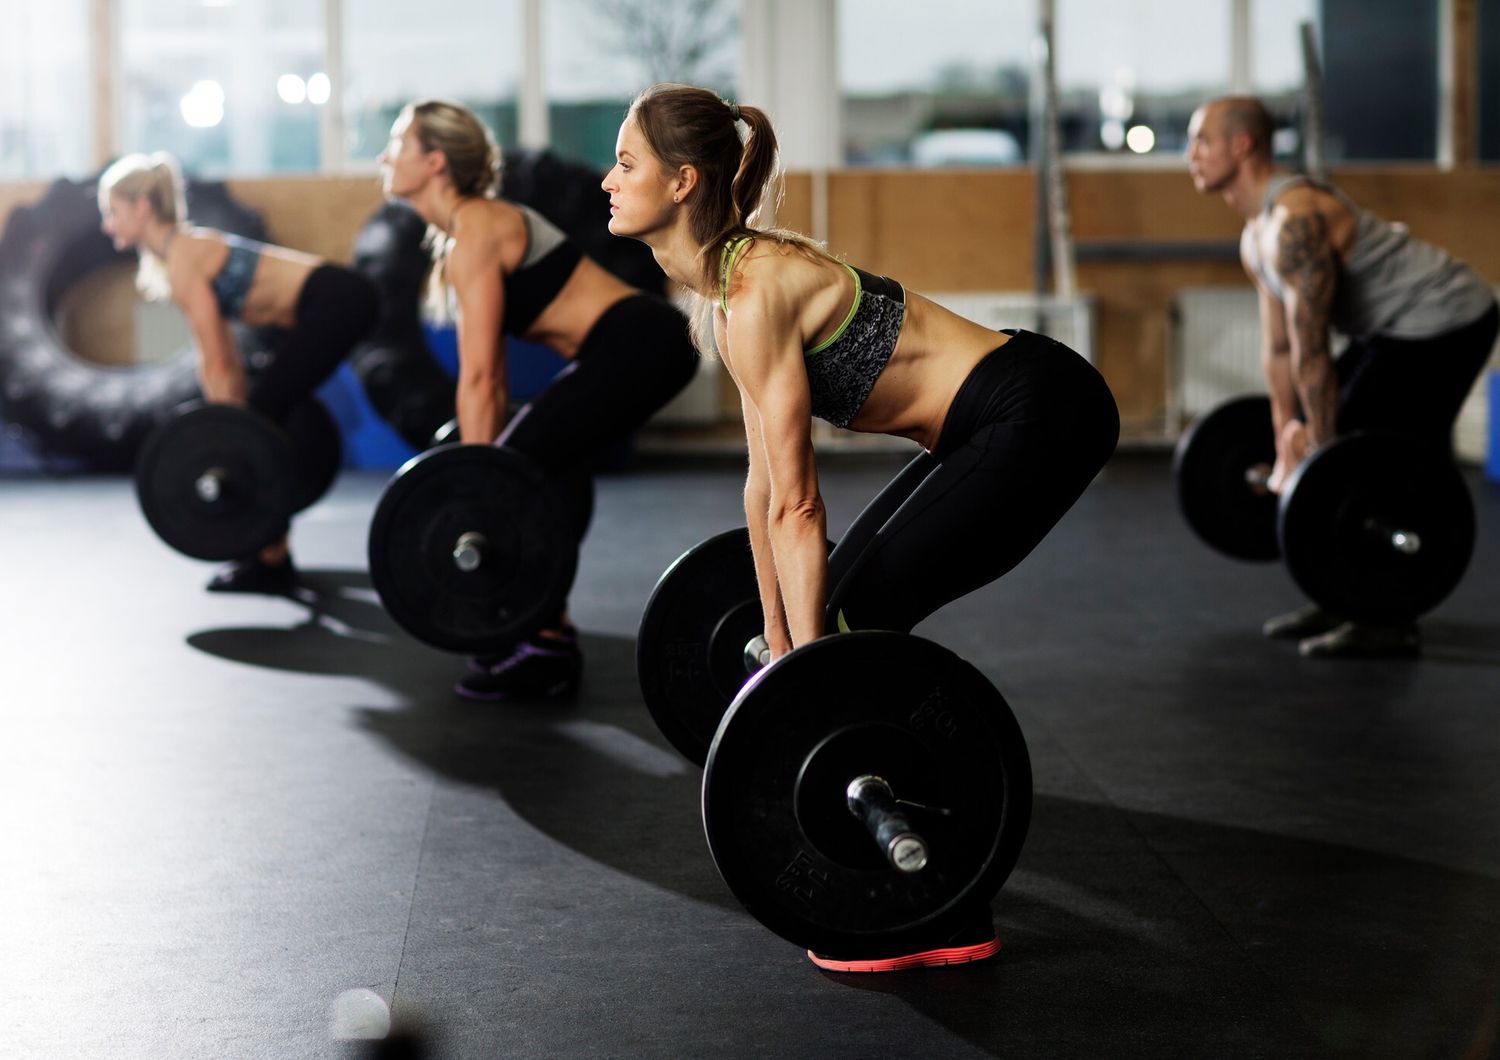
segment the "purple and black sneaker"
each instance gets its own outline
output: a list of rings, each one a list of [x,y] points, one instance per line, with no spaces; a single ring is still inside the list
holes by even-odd
[[[455,684],[455,691],[460,697],[480,701],[542,700],[566,697],[576,692],[581,675],[582,657],[575,632],[570,627],[562,637],[535,635],[517,644],[507,656],[479,656],[469,662],[472,672]]]

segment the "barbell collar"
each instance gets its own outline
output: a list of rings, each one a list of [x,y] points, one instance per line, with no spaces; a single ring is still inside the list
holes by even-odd
[[[926,867],[929,859],[926,841],[914,830],[900,809],[890,786],[883,778],[867,774],[854,778],[846,788],[848,809],[866,827],[892,866],[902,873],[916,873]]]
[[[1380,540],[1388,543],[1396,551],[1409,556],[1417,555],[1422,549],[1421,535],[1417,531],[1387,525],[1376,520],[1370,520],[1365,527]]]
[[[465,573],[472,573],[481,566],[488,542],[484,535],[476,531],[469,531],[464,533],[457,539],[452,554],[454,562],[458,569]]]
[[[771,663],[771,651],[764,635],[760,634],[755,636],[746,644],[744,652],[745,665],[747,674],[753,674]]]
[[[194,483],[194,491],[199,500],[208,504],[214,504],[223,498],[225,481],[227,472],[223,468],[213,467],[208,469],[198,476]]]

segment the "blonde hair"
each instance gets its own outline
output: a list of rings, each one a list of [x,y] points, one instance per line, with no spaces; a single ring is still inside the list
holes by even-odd
[[[502,154],[493,133],[473,111],[459,103],[440,99],[431,99],[407,104],[403,111],[418,142],[424,151],[441,151],[446,159],[448,176],[459,196],[497,199],[502,168]],[[447,295],[446,262],[452,239],[439,226],[430,224],[424,241],[433,259],[424,301],[428,315],[436,321],[450,318]]]
[[[720,257],[725,244],[741,236],[773,241],[810,256],[831,258],[821,244],[797,232],[776,227],[758,228],[756,224],[774,213],[784,188],[776,136],[766,113],[757,107],[732,104],[707,89],[683,84],[659,83],[644,90],[630,105],[626,120],[634,119],[652,152],[668,172],[689,164],[699,172],[699,189],[688,204],[689,229],[699,244],[699,287],[718,292]],[[695,292],[691,324],[693,343],[702,354],[713,354],[715,347],[712,326],[715,298]],[[743,141],[738,127],[742,121],[747,131]],[[732,277],[721,277],[726,286]]]
[[[98,203],[102,214],[109,211],[111,195],[133,202],[146,199],[156,220],[179,227],[185,226],[188,221],[185,196],[185,184],[178,161],[168,152],[156,152],[151,154],[136,153],[123,156],[105,170],[98,180]],[[138,248],[137,290],[148,300],[165,300],[171,295],[165,261],[143,246]]]

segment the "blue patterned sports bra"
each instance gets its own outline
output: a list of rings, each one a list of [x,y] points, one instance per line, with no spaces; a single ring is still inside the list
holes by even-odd
[[[243,310],[265,244],[228,233],[222,233],[222,238],[229,252],[220,271],[209,282],[222,316],[226,319],[238,319]]]

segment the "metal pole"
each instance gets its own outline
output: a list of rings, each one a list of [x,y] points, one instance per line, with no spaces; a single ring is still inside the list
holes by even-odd
[[[1052,0],[1038,0],[1038,32],[1033,43],[1033,65],[1031,82],[1029,124],[1029,151],[1034,173],[1035,197],[1034,203],[1033,264],[1034,290],[1039,297],[1046,294],[1050,288],[1052,270],[1051,211],[1048,197],[1047,162],[1049,147],[1049,123],[1047,119],[1047,70],[1050,64],[1050,51]]]
[[[1326,180],[1327,172],[1324,139],[1322,76],[1315,25],[1310,21],[1300,23],[1300,32],[1305,74],[1304,92],[1305,108],[1302,143],[1303,167],[1306,174],[1318,180]]]

